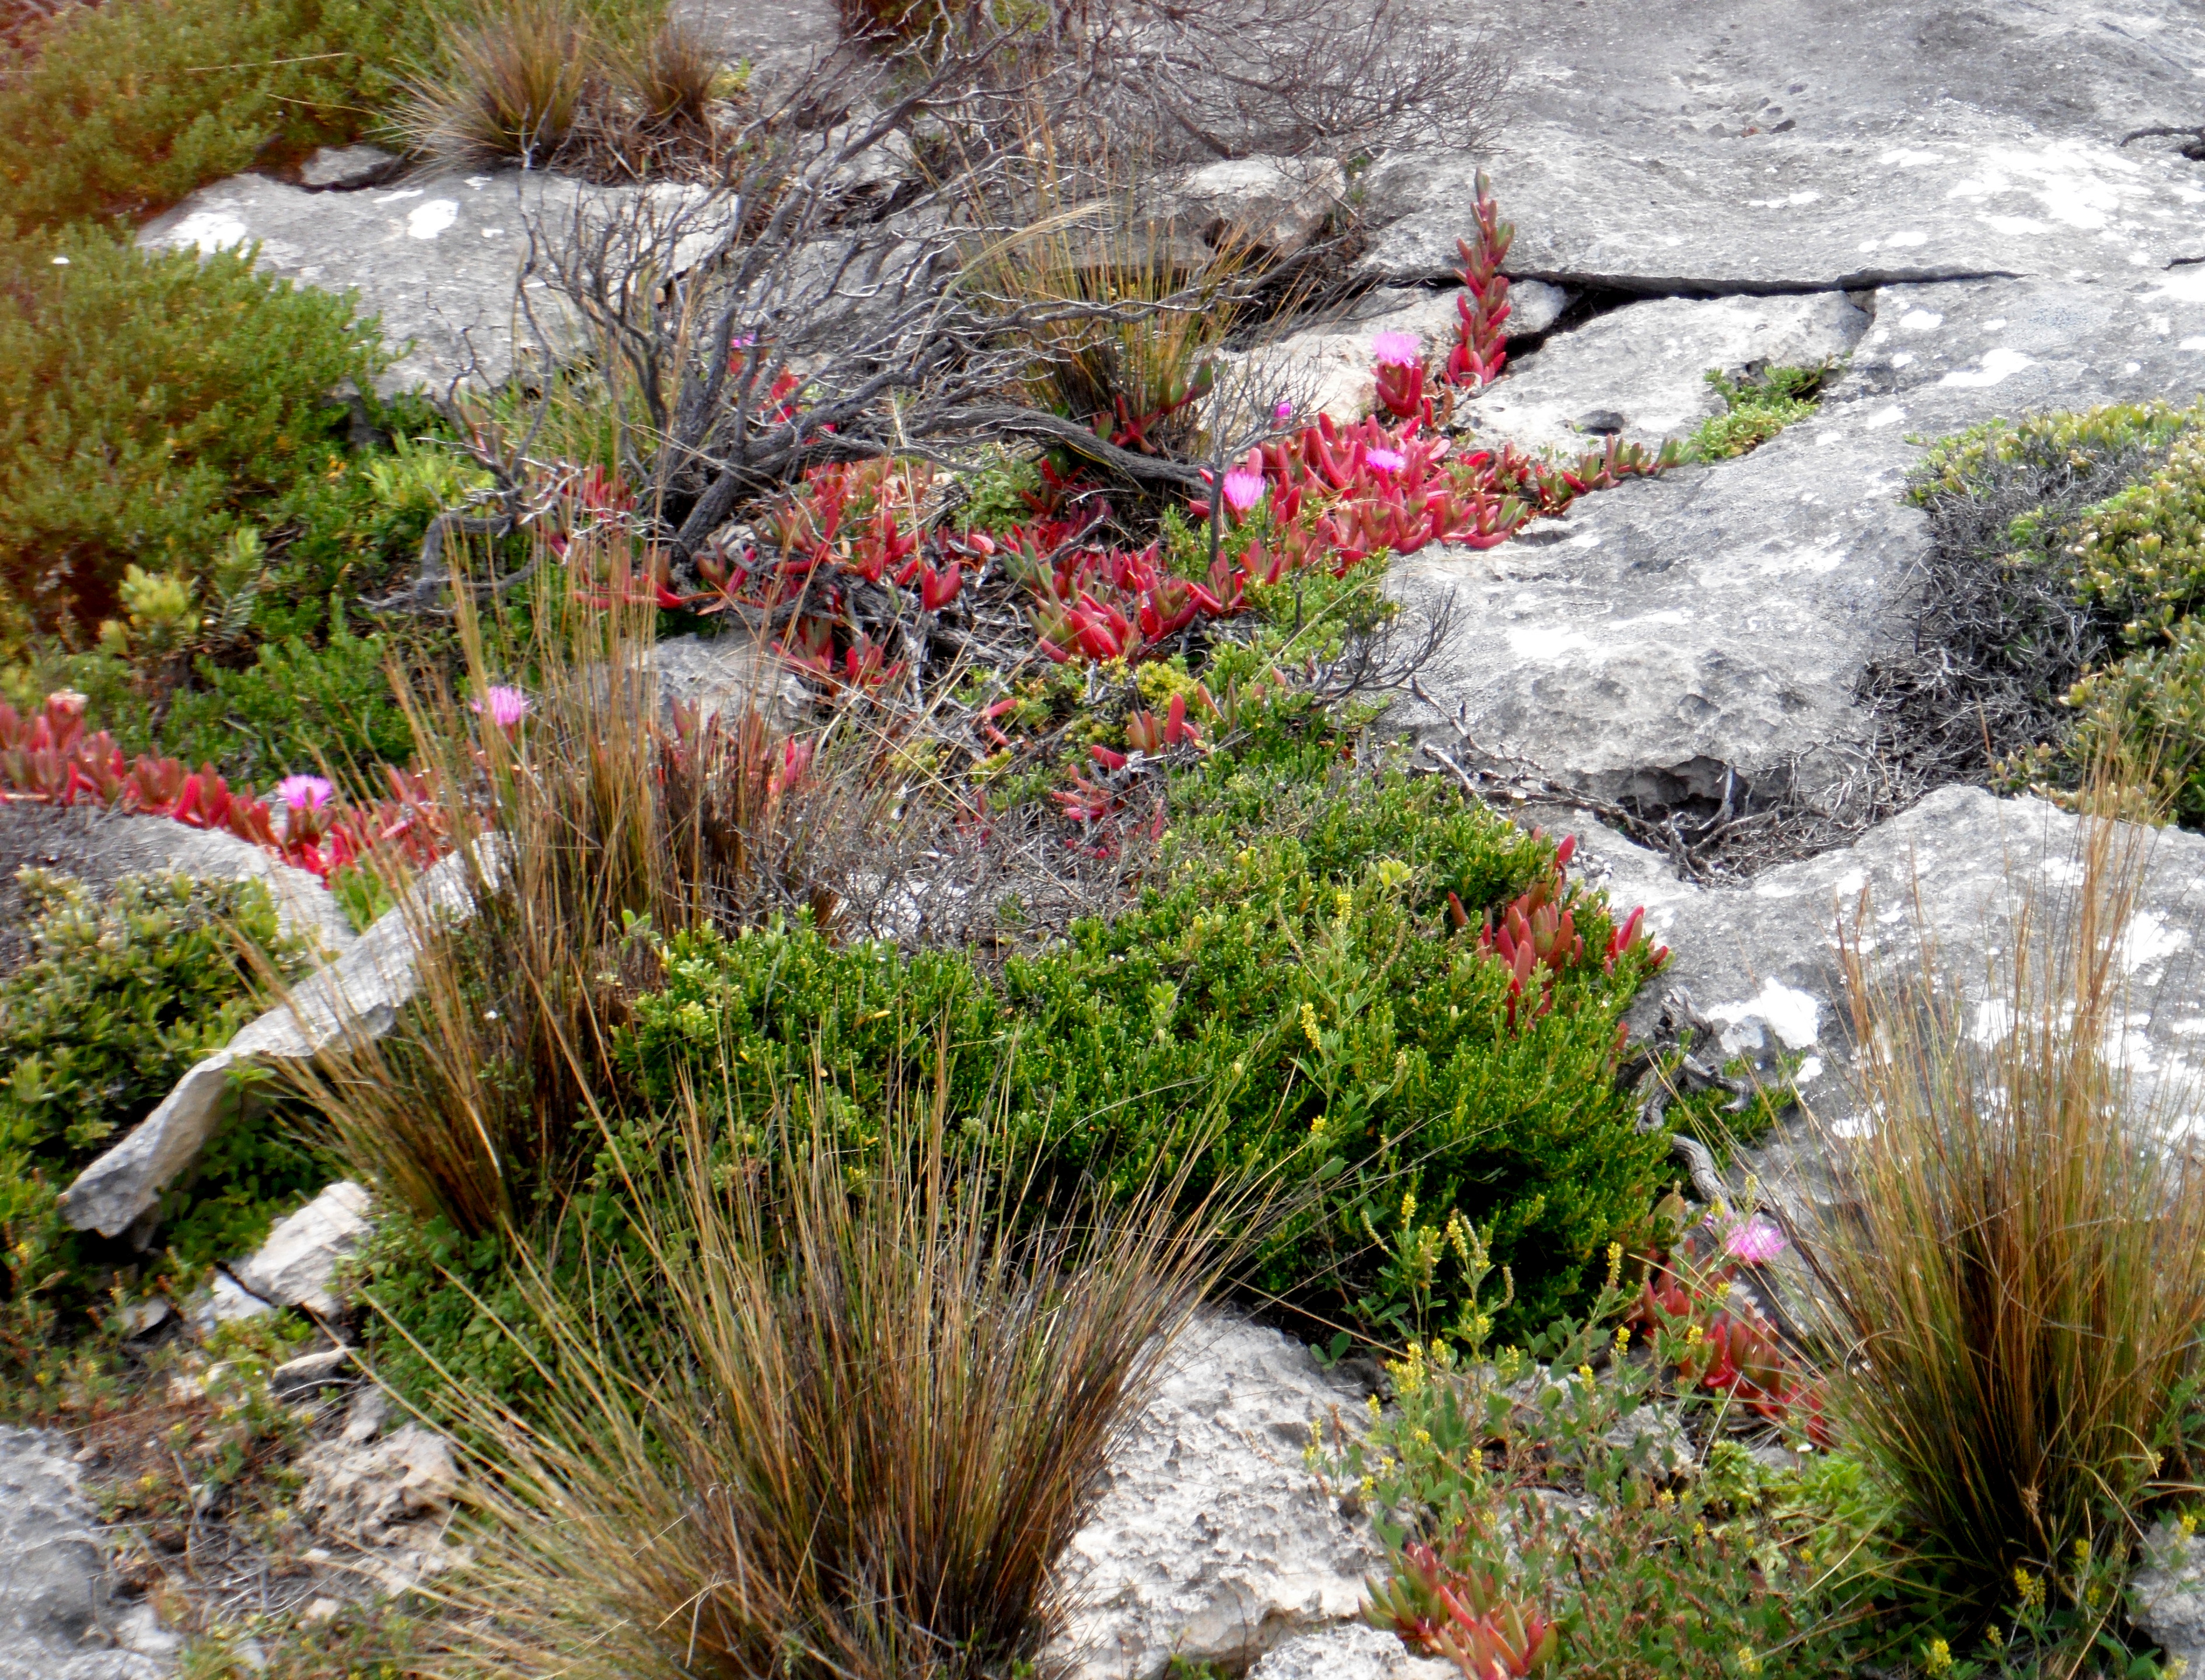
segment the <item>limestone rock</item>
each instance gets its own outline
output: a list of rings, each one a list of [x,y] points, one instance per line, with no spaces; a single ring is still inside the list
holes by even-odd
[[[338,959],[294,989],[290,1000],[248,1024],[223,1048],[196,1063],[154,1111],[117,1144],[86,1167],[62,1196],[62,1212],[74,1228],[118,1236],[156,1203],[163,1188],[191,1164],[224,1112],[233,1066],[259,1058],[303,1060],[346,1031],[386,1032],[416,987],[414,932],[419,922],[472,914],[466,860],[455,853],[424,873],[409,894],[409,903],[388,911]],[[502,854],[491,853],[484,871],[496,879]]]
[[[220,1325],[253,1318],[274,1310],[273,1304],[243,1287],[224,1271],[214,1271],[205,1289],[195,1294],[187,1304],[186,1317],[192,1328],[203,1338],[211,1335]]]
[[[1239,1668],[1291,1633],[1350,1618],[1359,1612],[1365,1575],[1380,1567],[1381,1555],[1366,1523],[1345,1517],[1322,1495],[1302,1459],[1312,1421],[1359,1410],[1362,1394],[1319,1369],[1305,1350],[1276,1331],[1215,1315],[1190,1328],[1164,1389],[1136,1423],[1111,1467],[1099,1510],[1072,1542],[1062,1566],[1070,1573],[1076,1610],[1061,1650],[1084,1680],[1153,1680],[1175,1655]]]
[[[1290,256],[1305,248],[1323,229],[1346,191],[1346,178],[1339,165],[1330,159],[1257,157],[1224,159],[1195,169],[1177,182],[1169,198],[1173,219],[1193,229],[1206,246],[1215,248],[1233,236],[1279,256]]]
[[[270,1392],[278,1398],[288,1398],[349,1381],[355,1376],[353,1349],[341,1345],[285,1361],[269,1374]]]
[[[366,1213],[370,1196],[364,1186],[348,1179],[328,1186],[309,1203],[275,1224],[259,1250],[229,1268],[242,1286],[277,1306],[300,1306],[323,1318],[336,1315],[339,1303],[330,1290],[337,1262],[354,1250],[371,1228]]]
[[[283,864],[259,847],[224,832],[195,828],[164,817],[127,814],[92,807],[63,807],[12,802],[0,805],[0,854],[9,860],[6,874],[27,863],[72,876],[96,890],[109,887],[125,876],[173,870],[197,878],[217,881],[258,880],[269,889],[282,932],[312,941],[334,956],[350,947],[356,937],[336,900],[312,875]],[[0,920],[12,920],[21,913],[10,879],[0,882]],[[12,929],[0,935],[0,948],[7,946]]]
[[[524,272],[533,235],[556,242],[613,217],[670,215],[697,201],[696,191],[679,187],[597,187],[543,172],[506,171],[420,177],[406,185],[354,193],[314,192],[259,175],[241,175],[202,188],[140,231],[139,242],[151,248],[214,250],[255,244],[260,271],[358,294],[360,313],[377,316],[398,359],[377,383],[386,393],[424,385],[438,389],[473,377],[496,382],[538,349],[536,331],[550,332],[562,348],[569,318],[539,274]],[[700,226],[681,248],[702,250],[711,238]]]
[[[362,1445],[341,1439],[317,1444],[297,1460],[296,1469],[303,1479],[296,1503],[299,1513],[325,1537],[371,1546],[392,1543],[407,1525],[441,1517],[449,1510],[458,1490],[458,1473],[448,1440],[415,1422]]]
[[[1639,996],[1631,1018],[1635,1030],[1646,1030],[1670,989],[1687,991],[1698,1012],[1717,1024],[1724,1054],[1781,1050],[1804,1056],[1795,1082],[1821,1124],[1842,1130],[1855,1116],[1857,1101],[1845,1076],[1850,1055],[1835,937],[1867,902],[1866,931],[1874,950],[1902,963],[1914,947],[1916,898],[1957,979],[1980,980],[1982,951],[1995,946],[2024,888],[2058,889],[2077,880],[2078,819],[2036,798],[2001,798],[1977,787],[1942,788],[1848,846],[1762,872],[1742,885],[1704,887],[1676,880],[1666,860],[1597,827],[1587,829],[1586,847],[1617,906],[1646,905],[1648,929],[1673,950],[1669,965]],[[2132,996],[2118,1051],[2132,1073],[2178,1083],[2205,1073],[2205,958],[2195,930],[2205,926],[2205,835],[2170,828],[2154,833],[2137,912],[2123,949]],[[1811,1140],[1797,1126],[1763,1150],[1763,1182],[1778,1181]]]
[[[116,1647],[117,1633],[128,1633],[140,1646],[158,1646],[160,1630],[126,1624],[127,1610],[110,1601],[105,1558],[92,1529],[93,1512],[79,1489],[80,1470],[60,1439],[43,1432],[0,1427],[0,1680],[163,1680],[172,1666],[142,1650]]]
[[[722,710],[755,706],[766,717],[786,724],[801,717],[809,708],[809,696],[786,662],[760,649],[755,638],[733,628],[712,638],[692,633],[657,642],[651,656],[663,698],[697,705],[701,716],[709,717]]]
[[[2138,1628],[2163,1647],[2166,1659],[2184,1660],[2193,1673],[2205,1665],[2205,1542],[2184,1539],[2172,1521],[2163,1521],[2146,1542],[2147,1565],[2131,1582],[2136,1606],[2131,1618]]]
[[[324,146],[313,152],[300,168],[300,181],[304,187],[315,191],[354,191],[381,184],[401,169],[404,160],[399,156],[373,145],[362,144],[336,147]]]
[[[1382,1631],[1358,1620],[1292,1635],[1263,1655],[1248,1672],[1248,1680],[1459,1680],[1460,1671],[1451,1662],[1412,1654],[1396,1635]]]
[[[1798,296],[1659,300],[1629,305],[1553,338],[1529,359],[1511,361],[1502,377],[1457,412],[1483,436],[1507,438],[1526,448],[1578,451],[1590,446],[1582,417],[1603,409],[1615,411],[1620,423],[1602,427],[1650,446],[1688,436],[1703,420],[1725,412],[1724,400],[1705,382],[1709,369],[1735,376],[1767,366],[1821,366],[1845,358],[1869,331],[1869,318],[1840,292]]]

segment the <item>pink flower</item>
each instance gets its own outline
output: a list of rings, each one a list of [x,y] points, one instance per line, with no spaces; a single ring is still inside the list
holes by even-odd
[[[1274,411],[1274,421],[1282,423],[1287,421],[1293,416],[1294,407],[1291,401],[1282,400],[1275,405]]]
[[[1390,331],[1376,334],[1372,341],[1372,352],[1375,361],[1381,365],[1397,365],[1406,367],[1421,367],[1423,361],[1423,347],[1418,335],[1407,332]]]
[[[1780,1226],[1764,1215],[1756,1214],[1734,1227],[1724,1239],[1724,1250],[1733,1258],[1750,1265],[1762,1265],[1773,1260],[1789,1245]]]
[[[333,785],[328,779],[314,775],[295,775],[282,779],[276,786],[276,793],[288,809],[292,810],[318,811],[334,795]]]
[[[532,702],[523,690],[508,686],[494,686],[486,689],[482,698],[472,703],[472,709],[478,714],[486,715],[501,729],[510,729],[516,726],[532,708]]]
[[[1263,500],[1266,488],[1263,476],[1261,472],[1243,468],[1227,472],[1223,478],[1222,492],[1225,503],[1235,514],[1245,514]]]
[[[1365,462],[1375,471],[1383,473],[1389,473],[1400,471],[1406,463],[1406,456],[1399,451],[1381,448],[1371,448],[1365,451]]]

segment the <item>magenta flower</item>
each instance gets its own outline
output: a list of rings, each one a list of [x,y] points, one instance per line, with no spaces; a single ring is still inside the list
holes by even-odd
[[[1274,411],[1275,421],[1283,423],[1292,419],[1294,412],[1294,407],[1291,401],[1282,400],[1275,405]]]
[[[1762,1265],[1773,1260],[1789,1245],[1782,1232],[1774,1221],[1758,1213],[1734,1227],[1725,1238],[1724,1250],[1731,1256],[1749,1265]]]
[[[1263,475],[1259,472],[1241,468],[1227,472],[1223,478],[1222,493],[1225,503],[1236,515],[1245,514],[1263,500],[1266,488]]]
[[[509,730],[517,725],[531,709],[532,701],[523,690],[508,686],[494,686],[486,689],[482,698],[472,703],[472,709],[478,714],[487,715],[497,727]]]
[[[328,780],[317,775],[294,775],[281,779],[275,791],[286,807],[291,810],[318,811],[334,796],[333,784]]]
[[[1365,451],[1365,462],[1374,470],[1382,473],[1389,473],[1400,471],[1406,463],[1406,456],[1399,451],[1382,448],[1371,448]]]
[[[1380,365],[1395,365],[1406,367],[1421,367],[1423,361],[1423,347],[1418,335],[1407,332],[1390,331],[1376,334],[1372,340],[1372,352],[1375,362]]]

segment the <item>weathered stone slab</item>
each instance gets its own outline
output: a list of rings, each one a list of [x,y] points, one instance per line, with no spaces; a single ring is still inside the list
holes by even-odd
[[[1669,964],[1634,1005],[1633,1028],[1649,1029],[1670,989],[1688,991],[1699,1013],[1719,1025],[1725,1054],[1782,1051],[1806,1056],[1796,1077],[1802,1095],[1825,1125],[1843,1127],[1855,1117],[1858,1103],[1845,1077],[1850,1053],[1837,946],[1839,929],[1860,927],[1872,957],[1906,964],[1926,924],[1958,982],[1984,983],[1984,953],[2000,944],[2016,908],[2030,891],[2049,896],[2042,911],[2056,911],[2060,893],[2078,882],[2081,820],[2037,798],[2000,798],[1978,787],[1944,788],[1846,846],[1763,872],[1743,885],[1703,887],[1676,879],[1667,860],[1594,824],[1585,830],[1585,849],[1617,905],[1645,905],[1649,930],[1673,951]],[[2205,1072],[2205,835],[2168,828],[2152,833],[2138,908],[2122,949],[2131,998],[2119,1054],[2132,1073],[2181,1083]],[[1780,1163],[1791,1148],[1780,1137],[1769,1155]]]
[[[0,852],[9,870],[27,865],[51,869],[103,891],[127,876],[173,870],[199,879],[219,881],[258,880],[269,888],[282,932],[315,942],[331,955],[348,950],[356,937],[337,902],[312,875],[283,864],[259,847],[224,832],[199,829],[163,817],[128,815],[90,806],[62,807],[22,802],[0,803]],[[0,883],[0,965],[12,967],[21,940],[15,925],[21,907],[11,879]]]
[[[276,1305],[302,1307],[324,1318],[336,1315],[339,1304],[330,1290],[337,1262],[354,1251],[369,1232],[367,1190],[358,1183],[344,1179],[327,1187],[308,1203],[275,1224],[263,1244],[251,1256],[229,1267],[230,1273],[246,1289]]]
[[[1963,9],[1875,0],[1834,8],[1806,0],[1746,0],[1715,15],[1692,0],[1654,0],[1625,9],[1572,8],[1554,29],[1521,32],[1510,120],[1489,159],[1418,155],[1387,160],[1367,180],[1372,216],[1402,217],[1373,245],[1367,270],[1397,278],[1443,274],[1468,220],[1471,175],[1483,160],[1518,236],[1510,271],[1649,290],[1760,290],[1844,287],[2000,270],[2036,276],[2154,267],[2196,244],[2201,172],[2162,142],[2120,150],[2112,141],[2138,126],[2197,122],[2198,68],[2205,65],[2205,21],[2191,8],[2053,7],[2026,0],[1977,0]],[[1470,0],[1437,0],[1467,25],[1477,18]]]
[[[1845,357],[1869,329],[1869,318],[1841,292],[1774,297],[1741,296],[1712,300],[1661,299],[1625,306],[1555,337],[1457,412],[1483,436],[1507,438],[1528,449],[1572,452],[1598,445],[1587,433],[1614,431],[1648,446],[1688,436],[1703,421],[1724,412],[1725,402],[1704,379],[1709,369],[1734,376],[1760,366],[1820,366]]]
[[[1099,1511],[1073,1541],[1064,1561],[1079,1607],[1060,1650],[1082,1680],[1154,1680],[1176,1655],[1240,1669],[1289,1634],[1357,1616],[1367,1574],[1377,1570],[1382,1557],[1366,1523],[1348,1520],[1322,1497],[1302,1459],[1313,1420],[1359,1412],[1362,1394],[1319,1369],[1306,1351],[1277,1331],[1214,1315],[1190,1328],[1164,1389],[1136,1423],[1113,1463]]]
[[[377,316],[398,358],[378,383],[385,392],[421,386],[441,389],[461,379],[497,380],[544,346],[566,347],[569,317],[538,272],[526,272],[533,232],[556,241],[576,228],[644,206],[672,210],[690,201],[697,189],[673,187],[602,188],[540,172],[439,174],[360,193],[321,193],[255,175],[241,175],[201,189],[140,231],[139,242],[152,248],[214,250],[257,244],[261,270],[336,291],[354,291],[362,313]],[[710,240],[701,229],[684,246],[700,249]]]
[[[455,853],[424,873],[406,903],[386,911],[342,958],[294,988],[288,1000],[245,1026],[228,1045],[194,1065],[151,1115],[82,1172],[60,1199],[63,1215],[74,1228],[117,1236],[155,1205],[162,1189],[193,1162],[218,1122],[231,1092],[232,1070],[257,1060],[305,1060],[348,1032],[378,1035],[388,1030],[416,988],[416,930],[446,918],[463,918],[473,912],[465,858]],[[495,880],[500,859],[485,858],[485,870]]]
[[[1248,1680],[1459,1680],[1461,1671],[1453,1663],[1416,1656],[1394,1634],[1385,1633],[1360,1622],[1351,1622],[1293,1636],[1269,1651],[1249,1671]]]
[[[1453,597],[1460,629],[1420,680],[1441,715],[1459,713],[1480,745],[1519,754],[1583,791],[1661,804],[1716,797],[1732,772],[1749,796],[1821,793],[1845,771],[1871,733],[1855,695],[1869,660],[1908,635],[1907,601],[1929,542],[1926,520],[1902,501],[1905,478],[1927,442],[1994,416],[2153,395],[2187,403],[2205,391],[2205,276],[2185,268],[2114,282],[1982,281],[1885,288],[1874,294],[1875,319],[1819,413],[1747,456],[1584,497],[1563,520],[1536,524],[1515,542],[1483,554],[1429,549],[1395,564],[1389,585],[1422,611]],[[1534,391],[1550,358],[1571,357],[1573,402],[1612,368],[1620,390],[1634,363],[1575,350],[1566,332],[1477,402],[1505,409],[1516,377]],[[1392,715],[1412,728],[1435,723],[1435,709],[1410,698]],[[1667,305],[1635,304],[1596,320],[1583,331]]]

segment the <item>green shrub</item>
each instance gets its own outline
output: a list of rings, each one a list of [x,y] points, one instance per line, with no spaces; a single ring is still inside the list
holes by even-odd
[[[2156,469],[2083,513],[2074,542],[2078,590],[2085,600],[2122,620],[2121,634],[2131,645],[2162,638],[2205,598],[2205,436],[2191,430],[2177,439]]]
[[[2067,757],[2077,773],[2107,756],[2135,768],[2169,818],[2190,828],[2205,828],[2205,621],[2191,616],[2176,622],[2164,646],[2146,649],[2083,679],[2069,697],[2080,715]]]
[[[389,0],[131,0],[129,4],[69,9],[0,62],[0,216],[23,227],[48,227],[89,217],[139,220],[211,181],[276,155],[297,155],[315,145],[360,134],[395,89],[394,67],[431,50],[436,8]]]
[[[245,521],[280,519],[286,494],[330,470],[331,442],[345,416],[329,395],[346,377],[367,385],[381,355],[373,324],[355,319],[348,300],[255,275],[244,254],[144,253],[96,234],[75,234],[57,241],[0,243],[0,498],[12,515],[0,537],[0,587],[45,625],[91,624],[116,612],[128,565],[196,580]]]
[[[1644,1220],[1667,1147],[1665,1135],[1640,1135],[1612,1073],[1620,1013],[1642,976],[1643,958],[1572,971],[1548,1013],[1507,1024],[1505,971],[1449,920],[1450,892],[1473,917],[1505,902],[1543,870],[1546,847],[1434,781],[1326,772],[1314,756],[1245,761],[1186,781],[1186,809],[1155,886],[1114,921],[1081,923],[1061,947],[1011,960],[996,986],[961,955],[837,947],[805,929],[681,935],[669,945],[664,990],[639,1000],[625,1055],[641,1093],[662,1109],[686,1081],[741,1140],[786,1089],[817,1068],[831,1089],[814,1101],[815,1120],[862,1133],[888,1093],[930,1074],[939,1047],[950,1059],[951,1111],[977,1115],[995,1101],[1064,1174],[1100,1169],[1128,1187],[1183,1143],[1192,1118],[1217,1104],[1224,1120],[1202,1189],[1225,1171],[1279,1172],[1324,1183],[1322,1202],[1263,1251],[1253,1279],[1259,1288],[1393,1334],[1417,1332],[1459,1308],[1439,1240],[1454,1213],[1478,1226],[1515,1281],[1510,1323],[1542,1323],[1582,1289],[1586,1265]],[[1578,928],[1595,951],[1609,935],[1605,911],[1580,901]]]
[[[27,1341],[56,1305],[80,1305],[92,1286],[98,1244],[62,1227],[54,1201],[74,1173],[158,1104],[185,1070],[259,1012],[248,946],[282,969],[295,968],[306,953],[297,941],[282,935],[267,890],[257,882],[203,882],[173,874],[126,878],[100,903],[77,882],[36,870],[21,876],[32,917],[30,959],[0,990],[0,1208],[7,1288],[0,1293],[0,1343]],[[243,1102],[204,1152],[192,1178],[165,1193],[161,1209],[172,1261],[191,1270],[250,1246],[276,1212],[325,1181],[327,1174],[306,1150],[285,1140],[267,1110]]]
[[[1720,370],[1709,370],[1703,377],[1726,403],[1726,413],[1704,421],[1691,437],[1686,449],[1687,458],[1703,461],[1741,456],[1776,436],[1785,427],[1811,416],[1819,403],[1822,389],[1834,365],[1813,367],[1774,367],[1740,381],[1732,381]]]
[[[386,638],[379,635],[353,637],[339,621],[324,645],[317,648],[298,635],[260,645],[256,663],[234,671],[201,662],[197,687],[175,697],[158,735],[161,751],[193,765],[211,762],[233,779],[262,789],[289,772],[311,771],[326,763],[335,772],[366,771],[380,763],[406,763],[412,755],[412,733],[388,680]]]

